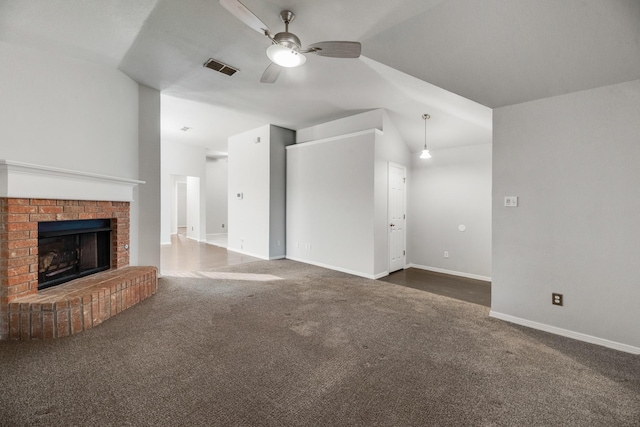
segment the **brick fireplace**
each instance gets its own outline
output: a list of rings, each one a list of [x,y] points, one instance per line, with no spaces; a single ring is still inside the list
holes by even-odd
[[[116,269],[129,266],[129,225],[130,207],[128,202],[9,198],[0,198],[0,303],[5,305],[16,299],[37,293],[38,283],[38,222],[86,219],[112,219],[112,254],[111,267]]]
[[[144,181],[0,159],[0,339],[36,339],[59,338],[87,330],[154,294],[157,289],[157,267],[130,267],[130,203],[133,199],[133,189]],[[60,251],[45,245],[46,251],[39,261],[39,222],[41,226],[43,242],[53,243],[54,248],[58,248],[56,234],[69,225],[58,222],[88,220],[93,224],[103,224],[109,232],[97,236],[103,230],[90,229],[86,232],[96,232],[96,238],[101,241],[98,252],[104,254],[110,232],[110,250],[107,258],[96,254],[95,259],[104,259],[96,269],[91,269],[89,245],[81,244],[77,260],[71,262],[79,272],[76,279],[63,283],[67,279],[57,280],[50,287],[38,289],[43,260],[49,261],[49,255],[58,257]],[[41,277],[64,271],[67,266],[55,262],[55,273],[47,267]],[[62,258],[73,259],[73,250],[64,245]],[[79,242],[86,242],[94,238],[86,234],[77,238]]]

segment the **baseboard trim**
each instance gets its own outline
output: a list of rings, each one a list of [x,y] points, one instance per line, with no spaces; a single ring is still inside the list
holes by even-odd
[[[161,246],[170,246],[171,244],[170,240],[169,242],[161,242]]]
[[[286,258],[293,261],[304,263],[324,268],[349,274],[356,276],[375,280],[378,278],[388,274],[389,273],[381,273],[381,275],[371,275],[364,273],[339,267],[317,262],[312,261],[304,259],[293,257],[287,255]]]
[[[640,355],[640,347],[636,347],[629,345],[573,331],[517,317],[501,313],[491,310],[489,315],[493,318],[524,326],[558,335],[601,346],[636,355]]]
[[[474,274],[455,271],[439,268],[414,264],[408,264],[405,268],[415,268],[430,271],[446,274],[462,277],[491,282],[491,277],[483,276]]]
[[[264,260],[269,260],[269,258],[262,255],[254,254],[256,253],[247,252],[245,251],[227,247],[227,250],[230,251],[249,256],[257,258]]]
[[[275,260],[286,259],[286,256],[284,255],[277,255],[279,256],[274,256],[269,258],[269,260]]]

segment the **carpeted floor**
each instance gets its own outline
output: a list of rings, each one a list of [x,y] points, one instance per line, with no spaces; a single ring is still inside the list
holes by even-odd
[[[0,425],[157,426],[427,426],[640,426],[640,357],[489,319],[486,307],[387,283],[364,279],[287,260],[249,263],[191,277],[164,277],[157,295],[81,335],[53,341],[0,342]]]

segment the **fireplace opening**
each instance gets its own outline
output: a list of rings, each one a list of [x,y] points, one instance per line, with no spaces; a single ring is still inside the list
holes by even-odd
[[[70,281],[74,279],[110,269],[111,263],[111,219],[92,219],[90,220],[38,222],[38,290],[43,289]]]

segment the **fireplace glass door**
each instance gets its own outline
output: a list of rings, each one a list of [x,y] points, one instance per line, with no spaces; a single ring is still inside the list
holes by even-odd
[[[38,268],[38,289],[43,289],[110,268],[111,236],[111,227],[110,220],[82,220],[78,221],[63,221],[39,223],[38,255],[39,259]]]

